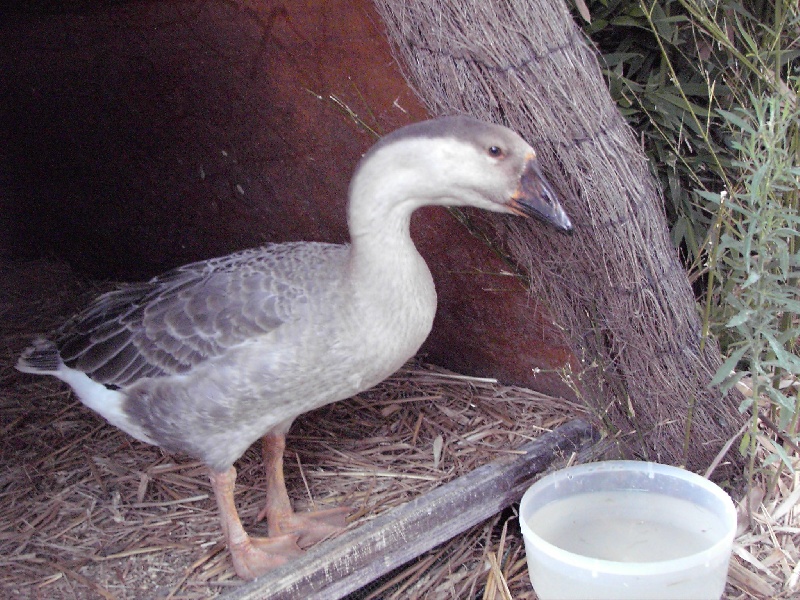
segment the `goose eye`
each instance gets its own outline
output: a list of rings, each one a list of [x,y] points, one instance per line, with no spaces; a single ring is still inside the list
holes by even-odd
[[[498,146],[493,145],[488,148],[488,154],[493,157],[496,158],[500,158],[504,156],[504,152],[502,148]]]

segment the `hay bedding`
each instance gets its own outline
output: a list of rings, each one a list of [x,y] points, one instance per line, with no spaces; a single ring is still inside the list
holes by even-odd
[[[3,324],[0,363],[0,598],[69,598],[206,598],[222,595],[238,584],[224,547],[204,465],[136,441],[97,418],[54,379],[26,377],[12,369],[16,356],[32,334],[51,328],[103,289],[76,278],[62,263],[40,261],[22,264],[0,263],[0,320]],[[350,401],[334,404],[301,418],[290,436],[286,460],[287,484],[297,507],[351,504],[355,509],[352,527],[479,466],[582,413],[579,407],[523,389],[454,374],[415,362],[378,387]],[[352,600],[372,598],[535,598],[528,581],[522,542],[513,512],[507,510],[353,595]],[[753,528],[743,527],[737,540],[726,598],[794,598],[800,588],[800,516],[795,505],[800,497],[800,473],[782,475],[776,498],[754,497]],[[265,495],[258,451],[254,446],[238,464],[240,473],[237,500],[245,524],[256,533],[254,521]]]
[[[4,324],[0,360],[0,597],[17,598],[206,598],[222,594],[239,584],[222,544],[216,509],[204,465],[139,442],[107,424],[83,406],[56,379],[25,376],[12,368],[18,354],[35,333],[49,330],[103,289],[76,278],[64,264],[39,261],[25,264],[0,263],[0,318]],[[352,527],[487,462],[576,416],[581,410],[565,401],[487,380],[461,376],[415,362],[370,392],[312,413],[298,420],[287,443],[286,478],[297,509],[349,503],[355,510]],[[510,511],[478,526],[369,587],[358,598],[509,598],[532,598],[519,534]],[[264,531],[264,524],[253,524],[265,498],[259,451],[255,446],[240,460],[237,501],[244,524],[253,532]]]
[[[204,466],[138,442],[99,420],[54,379],[27,377],[14,371],[12,365],[31,335],[54,326],[102,289],[76,279],[62,263],[3,265],[0,316],[4,325],[0,378],[0,440],[0,565],[2,597],[63,598],[203,598],[219,595],[238,583],[220,540],[219,525]],[[298,422],[287,453],[287,480],[297,506],[349,504],[359,509],[353,526],[492,459],[502,449],[515,447],[540,430],[556,426],[568,418],[573,407],[524,390],[497,386],[490,381],[464,377],[413,364],[377,388],[352,400],[319,410]],[[361,597],[472,597],[490,581],[515,589],[514,597],[529,596],[518,535],[505,536],[498,516],[377,585]],[[258,452],[252,448],[240,463],[238,502],[244,522],[252,525],[264,495]]]

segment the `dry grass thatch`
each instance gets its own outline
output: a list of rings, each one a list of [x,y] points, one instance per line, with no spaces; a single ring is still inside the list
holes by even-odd
[[[552,184],[561,194],[576,231],[570,239],[530,228],[531,224],[478,215],[474,217],[530,278],[531,291],[548,306],[580,362],[573,377],[590,409],[611,431],[637,432],[626,440],[633,455],[699,470],[709,463],[742,422],[735,398],[724,398],[706,386],[721,361],[714,341],[703,342],[693,293],[669,237],[660,195],[638,142],[611,99],[594,50],[586,43],[564,4],[538,0],[509,0],[505,2],[424,0],[374,0],[390,40],[410,82],[433,115],[464,112],[486,120],[507,124],[532,143]],[[725,476],[737,471],[742,458],[733,451],[728,457]],[[692,435],[686,435],[690,417]]]
[[[75,278],[63,264],[44,262],[0,266],[0,320],[3,324],[0,358],[0,596],[11,598],[185,598],[207,598],[221,595],[239,584],[224,548],[204,466],[138,442],[105,423],[81,405],[55,380],[20,375],[12,368],[16,355],[31,335],[50,328],[100,290]],[[412,364],[378,387],[349,401],[332,405],[301,418],[289,438],[286,479],[297,506],[349,504],[357,508],[351,527],[465,473],[582,412],[579,407],[523,389],[454,374],[422,364]],[[430,552],[356,594],[355,598],[533,599],[521,538],[513,511],[506,511]],[[800,522],[796,505],[800,492],[797,474],[782,476],[776,498],[755,502],[754,528],[743,530],[737,541],[726,598],[792,598],[799,588]],[[237,501],[244,521],[253,532],[264,526],[253,524],[265,496],[258,453],[254,447],[241,459]]]

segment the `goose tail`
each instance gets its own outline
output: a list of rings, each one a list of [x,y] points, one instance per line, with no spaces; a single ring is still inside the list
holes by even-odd
[[[59,371],[64,364],[57,347],[53,342],[44,338],[36,338],[33,342],[31,346],[24,350],[17,361],[16,368],[21,372],[37,374],[54,374]]]

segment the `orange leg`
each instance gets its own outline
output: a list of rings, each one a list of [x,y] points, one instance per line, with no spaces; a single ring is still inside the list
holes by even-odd
[[[250,537],[244,530],[237,512],[234,499],[234,488],[236,477],[236,469],[232,467],[223,473],[209,469],[210,478],[220,514],[221,523],[227,546],[231,554],[235,570],[238,576],[245,579],[252,579],[287,562],[292,557],[300,555],[302,551],[297,544],[298,535],[285,535],[267,538]]]
[[[307,546],[343,529],[346,524],[345,518],[350,511],[350,507],[342,507],[306,513],[297,514],[292,509],[286,488],[283,472],[283,458],[285,446],[285,434],[272,432],[264,436],[262,442],[263,458],[266,472],[267,486],[267,500],[265,506],[257,517],[257,521],[266,517],[270,536],[280,536],[288,534],[296,534],[300,545]]]

